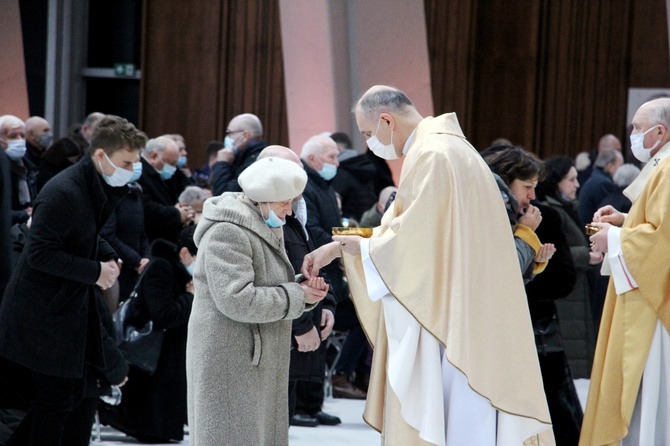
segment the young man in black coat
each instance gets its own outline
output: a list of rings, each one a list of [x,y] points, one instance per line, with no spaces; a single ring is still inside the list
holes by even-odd
[[[104,353],[98,305],[94,292],[96,285],[103,289],[110,288],[118,276],[120,268],[116,254],[99,236],[101,228],[126,191],[125,185],[133,175],[133,164],[139,162],[139,151],[146,142],[146,136],[123,118],[108,116],[101,120],[93,136],[91,152],[78,163],[57,175],[44,188],[34,204],[32,224],[27,243],[9,282],[0,307],[0,355],[30,370],[35,392],[34,404],[9,440],[8,445],[60,445],[67,418],[82,400],[86,386],[85,371],[86,364],[96,367],[105,367],[107,359]],[[123,385],[125,379],[112,384]]]

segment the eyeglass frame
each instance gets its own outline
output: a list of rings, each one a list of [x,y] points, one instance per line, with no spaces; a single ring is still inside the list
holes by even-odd
[[[236,133],[244,132],[246,130],[240,129],[242,130],[227,130],[225,133],[226,136],[229,136]]]

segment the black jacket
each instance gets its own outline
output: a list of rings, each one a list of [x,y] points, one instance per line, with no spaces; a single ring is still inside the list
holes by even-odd
[[[0,297],[1,297],[5,287],[10,278],[13,267],[11,244],[10,232],[12,224],[11,221],[11,188],[9,158],[6,156],[0,156]]]
[[[152,260],[148,265],[140,285],[139,292],[146,302],[154,325],[154,329],[165,330],[159,361],[155,373],[150,376],[131,365],[128,383],[123,388],[123,399],[118,409],[122,423],[117,428],[131,435],[150,436],[166,440],[183,440],[183,427],[187,420],[186,397],[186,350],[187,328],[194,295],[185,291],[186,284],[193,279],[180,261],[176,245],[160,239],[154,242],[151,247]]]
[[[359,222],[364,212],[368,210],[377,200],[378,194],[375,193],[374,186],[374,180],[376,172],[376,168],[372,161],[365,155],[358,155],[340,161],[338,170],[336,176],[332,179],[331,184],[332,188],[341,195],[342,207],[342,216],[349,218],[353,218]]]
[[[141,186],[143,191],[142,195],[144,211],[145,230],[150,241],[160,238],[176,242],[179,234],[182,229],[181,215],[179,211],[175,206],[178,198],[173,189],[162,179],[157,171],[147,160],[142,157],[142,174],[138,182]]]
[[[303,161],[304,168],[308,176],[308,181],[303,196],[306,202],[308,219],[307,226],[314,243],[317,248],[332,241],[332,228],[341,226],[341,217],[336,198],[335,192],[323,178]],[[341,301],[341,296],[343,284],[343,274],[338,262],[333,262],[322,270],[329,281],[336,299]]]
[[[63,378],[82,378],[85,361],[96,367],[105,367],[100,322],[94,290],[101,268],[100,263],[117,257],[115,252],[99,235],[100,230],[126,191],[125,188],[112,188],[105,183],[95,168],[89,155],[77,164],[67,169],[52,179],[34,203],[33,220],[27,243],[14,270],[0,307],[0,355],[40,373]]]
[[[141,195],[142,190],[138,183],[130,183],[128,187],[128,192],[123,198],[102,229],[101,235],[112,247],[124,263],[119,278],[121,300],[125,300],[129,295],[138,277],[136,270],[142,258],[149,258],[150,248],[145,229],[143,204]]]
[[[304,313],[292,322],[292,340],[291,359],[289,373],[289,379],[294,380],[323,381],[325,370],[325,342],[321,342],[321,347],[314,352],[299,352],[294,337],[305,334],[316,327],[320,337],[321,331],[321,325],[322,309],[329,309],[334,315],[336,303],[334,296],[330,291],[322,302],[313,309]],[[288,257],[296,273],[299,275],[304,256],[315,249],[312,239],[308,240],[300,222],[294,216],[286,216],[286,223],[283,228],[285,249]]]
[[[241,173],[255,161],[260,153],[267,145],[266,141],[260,140],[250,144],[238,155],[237,155],[232,163],[217,161],[212,167],[211,175],[210,179],[212,187],[212,192],[215,197],[225,192],[242,192],[238,182],[238,178]]]
[[[377,156],[370,150],[368,150],[365,155],[372,161],[376,168],[376,173],[374,177],[374,191],[377,197],[384,188],[395,185],[393,181],[392,173],[388,164],[385,160]]]
[[[599,203],[607,196],[618,189],[613,182],[611,176],[600,168],[594,168],[590,177],[580,189],[579,194],[579,205],[578,212],[582,225],[592,222],[593,214],[597,211]]]
[[[10,160],[4,152],[0,155],[6,157],[10,164],[12,220],[12,224],[23,223],[27,221],[29,217],[27,213],[26,208],[31,206],[37,195],[36,182],[37,171],[35,166],[29,161],[25,157],[17,161]],[[21,189],[27,186],[27,197],[21,197]],[[20,185],[25,181],[25,186]]]

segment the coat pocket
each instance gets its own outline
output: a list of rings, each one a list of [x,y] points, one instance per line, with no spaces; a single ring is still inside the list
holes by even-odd
[[[259,324],[252,324],[251,328],[253,339],[252,361],[252,365],[259,366],[262,352],[262,346],[260,328]]]

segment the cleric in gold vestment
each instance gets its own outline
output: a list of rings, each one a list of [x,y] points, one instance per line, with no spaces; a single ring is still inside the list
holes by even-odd
[[[596,352],[580,442],[581,446],[602,445],[670,445],[670,336],[667,331],[670,325],[670,184],[670,100],[666,98],[647,102],[638,109],[632,120],[631,147],[635,156],[647,164],[637,178],[623,193],[634,203],[627,217],[609,206],[598,210],[594,216],[595,224],[603,229],[590,239],[593,251],[606,252],[611,276],[597,342]]]
[[[306,257],[303,271],[307,276],[343,252],[346,274],[361,323],[375,351],[364,419],[381,433],[384,445],[550,445],[554,444],[513,237],[495,180],[477,151],[466,141],[454,114],[423,118],[404,93],[391,87],[375,86],[363,95],[356,107],[356,121],[372,152],[386,159],[405,157],[395,200],[370,239],[353,236],[333,237],[336,242],[325,246]]]

